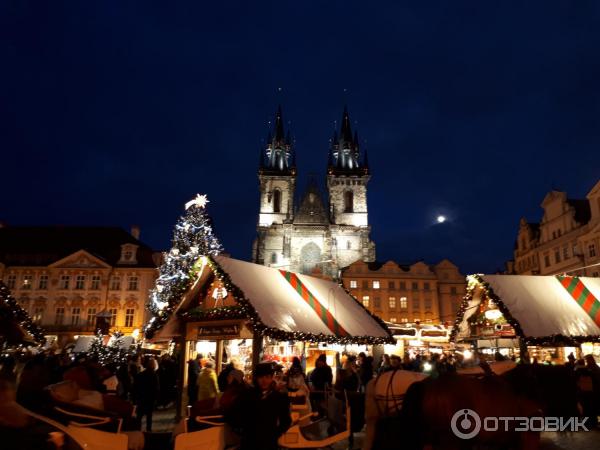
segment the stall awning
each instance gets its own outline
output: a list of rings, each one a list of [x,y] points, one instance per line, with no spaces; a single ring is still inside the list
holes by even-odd
[[[339,284],[319,278],[280,270],[223,256],[216,256],[211,258],[206,258],[203,267],[199,271],[191,289],[183,297],[174,314],[157,333],[154,339],[161,340],[181,333],[183,321],[191,322],[187,312],[193,308],[194,299],[215,277],[222,282],[229,298],[233,298],[238,306],[235,318],[219,312],[218,307],[211,308],[209,316],[224,319],[244,319],[250,329],[279,340],[300,340],[318,342],[343,343],[376,344],[394,341],[383,321],[369,312]]]
[[[383,339],[390,339],[390,334],[382,321],[371,314],[339,284],[318,278],[286,271],[246,262],[218,255],[214,260],[229,277],[232,283],[239,288],[258,315],[263,325],[272,330],[279,330],[286,333],[304,333],[315,337],[319,336],[351,341],[376,338]]]
[[[577,341],[596,340],[600,338],[600,279],[583,277],[502,275],[472,275],[468,277],[469,291],[457,319],[457,339],[469,337],[469,325],[467,321],[477,310],[480,303],[486,295],[497,303],[506,318],[513,324],[518,336],[524,338],[530,343],[549,343],[561,341]]]

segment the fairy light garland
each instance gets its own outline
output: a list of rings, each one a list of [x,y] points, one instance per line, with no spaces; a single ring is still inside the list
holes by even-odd
[[[11,314],[13,319],[26,331],[31,335],[37,344],[42,345],[46,342],[45,332],[41,327],[34,323],[28,313],[19,305],[17,301],[12,295],[9,288],[0,280],[0,300],[5,307],[7,307]]]
[[[500,298],[494,291],[490,284],[483,279],[483,275],[479,274],[474,274],[467,277],[468,283],[465,296],[464,296],[460,306],[449,338],[450,342],[455,342],[459,327],[463,321],[466,311],[469,306],[469,302],[473,300],[475,288],[479,286],[482,290],[486,298],[494,302],[508,323],[515,331],[516,335],[528,345],[533,346],[565,346],[578,345],[585,342],[600,342],[600,336],[596,335],[576,336],[566,336],[562,334],[553,334],[548,336],[536,337],[530,337],[525,335],[519,322],[513,317],[508,308]]]

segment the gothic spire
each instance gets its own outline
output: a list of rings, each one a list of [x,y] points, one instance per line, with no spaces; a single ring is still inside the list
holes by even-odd
[[[342,120],[340,128],[339,137],[334,131],[334,136],[331,147],[329,168],[331,168],[330,172],[351,172],[360,168],[359,140],[357,131],[353,135],[348,109],[346,105],[343,111]]]
[[[280,104],[278,108],[275,121],[275,141],[279,143],[283,143],[285,138],[283,121],[282,114],[282,109]]]
[[[263,158],[266,161],[260,169],[263,173],[264,171],[281,173],[290,171],[294,172],[295,164],[295,157],[292,150],[292,140],[290,132],[285,133],[281,104],[279,105],[277,111],[273,128],[269,132]]]
[[[352,143],[352,133],[349,115],[348,110],[346,105],[344,108],[341,126],[340,136],[341,140],[348,144],[348,143]]]

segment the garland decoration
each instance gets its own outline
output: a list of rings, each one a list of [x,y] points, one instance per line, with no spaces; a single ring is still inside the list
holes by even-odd
[[[475,289],[478,285],[483,289],[483,293],[486,297],[494,302],[502,313],[507,322],[513,327],[518,338],[523,340],[526,345],[550,347],[555,346],[576,346],[585,342],[600,342],[600,336],[596,335],[578,336],[567,336],[560,334],[553,334],[548,336],[536,337],[531,337],[525,335],[519,322],[513,317],[508,308],[496,294],[490,284],[484,280],[482,274],[474,274],[467,276],[467,286],[466,293],[462,301],[449,338],[450,342],[456,342],[456,337],[465,314],[470,302],[473,298]]]
[[[593,320],[596,325],[600,327],[600,302],[588,289],[578,277],[568,276],[557,276],[556,278],[578,304],[589,316]]]
[[[123,334],[117,331],[112,334],[106,346],[104,343],[104,337],[100,331],[98,332],[92,341],[89,349],[87,352],[88,357],[104,366],[114,366],[117,368],[122,364],[126,364],[128,355],[133,353],[124,348],[123,347]]]
[[[0,314],[8,321],[13,321],[29,333],[37,344],[41,345],[45,343],[46,339],[44,335],[45,331],[40,327],[34,323],[28,313],[23,309],[12,295],[9,288],[0,280]]]

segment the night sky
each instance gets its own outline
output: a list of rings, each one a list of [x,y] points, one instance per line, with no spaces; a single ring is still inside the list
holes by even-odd
[[[358,2],[341,1],[213,2],[115,1],[77,2],[0,1],[0,180],[2,184],[0,219],[10,225],[141,225],[143,240],[158,249],[168,248],[173,226],[186,201],[199,192],[208,194],[216,231],[227,251],[237,258],[250,259],[258,210],[257,157],[279,102],[296,141],[300,186],[311,172],[324,179],[329,139],[346,103],[369,157],[373,175],[369,187],[369,213],[378,259],[411,262],[420,259],[433,263],[448,257],[465,273],[495,271],[511,257],[520,216],[536,221],[541,218],[540,202],[549,189],[566,190],[570,197],[583,197],[600,177],[600,3],[596,1],[486,1]],[[433,223],[440,213],[450,218],[445,224]]]

